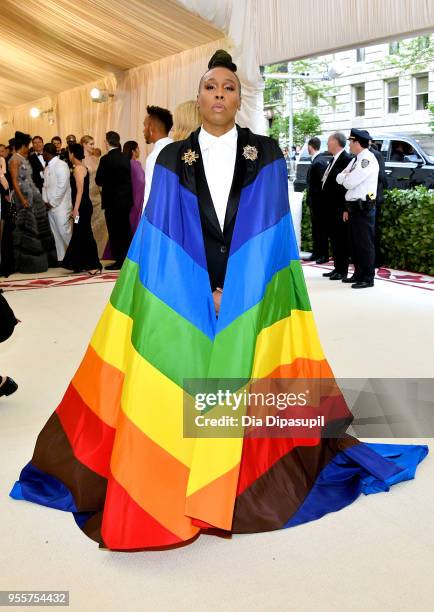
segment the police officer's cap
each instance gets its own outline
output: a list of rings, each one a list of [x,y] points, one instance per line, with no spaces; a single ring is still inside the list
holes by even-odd
[[[350,136],[348,140],[353,140],[358,142],[364,147],[368,147],[369,145],[369,141],[371,140],[371,136],[367,130],[358,129],[354,128],[351,131]]]

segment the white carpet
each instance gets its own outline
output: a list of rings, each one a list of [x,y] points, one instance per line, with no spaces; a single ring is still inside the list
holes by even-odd
[[[21,322],[12,339],[0,346],[0,372],[12,375],[21,387],[15,395],[0,400],[0,557],[1,561],[0,590],[23,589],[47,589],[70,590],[70,609],[77,611],[154,611],[193,612],[225,609],[229,611],[360,611],[423,612],[434,609],[433,566],[433,501],[434,461],[430,454],[419,467],[416,480],[398,485],[389,493],[360,497],[353,505],[318,521],[283,531],[255,535],[235,536],[230,541],[204,535],[187,547],[167,552],[117,553],[99,550],[96,544],[82,535],[70,515],[8,498],[8,493],[20,470],[31,457],[36,436],[59,401],[82,356],[91,333],[114,284],[104,283],[11,292],[5,294]],[[313,309],[324,348],[336,377],[432,377],[434,361],[434,293],[377,280],[375,288],[361,291],[321,278],[322,269],[309,267],[305,269]],[[386,442],[429,443],[433,449],[433,440],[390,440]]]

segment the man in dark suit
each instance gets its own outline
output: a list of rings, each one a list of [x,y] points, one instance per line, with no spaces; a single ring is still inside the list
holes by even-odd
[[[102,186],[102,208],[105,212],[105,216],[109,237],[110,247],[115,263],[106,267],[107,270],[117,270],[121,268],[129,247],[131,239],[131,228],[129,218],[130,210],[133,204],[132,198],[131,167],[129,158],[121,152],[120,138],[119,134],[113,131],[108,131],[105,142],[108,152],[100,160],[95,180],[97,185]]]
[[[29,162],[32,168],[32,179],[35,185],[41,193],[44,181],[44,169],[46,164],[43,156],[43,152],[44,142],[41,136],[34,136],[32,140],[33,152],[29,156]]]
[[[379,173],[377,191],[375,225],[375,267],[377,268],[382,266],[384,262],[384,256],[381,250],[380,237],[380,222],[382,210],[382,206],[384,202],[384,189],[387,188],[387,181],[385,163],[384,157],[375,144],[371,141],[369,148],[369,150],[373,153],[377,160],[379,165]]]
[[[352,156],[345,151],[346,137],[342,132],[335,132],[328,137],[328,150],[333,156],[328,165],[322,179],[322,194],[323,206],[326,212],[326,219],[327,235],[330,239],[334,261],[334,269],[322,275],[332,280],[341,280],[347,277],[349,261],[349,241],[347,225],[343,220],[343,213],[345,209],[345,197],[346,189],[336,182],[336,176],[348,166]]]
[[[328,262],[329,258],[328,251],[328,241],[326,229],[326,222],[322,200],[322,184],[321,180],[327,165],[327,159],[325,155],[320,153],[321,142],[319,138],[313,137],[308,142],[308,151],[312,161],[307,176],[307,202],[310,210],[312,230],[312,241],[313,243],[312,254],[309,259],[310,261],[314,260],[320,264]]]

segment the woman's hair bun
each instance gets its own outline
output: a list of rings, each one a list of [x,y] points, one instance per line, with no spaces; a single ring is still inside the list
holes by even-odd
[[[226,51],[222,49],[218,49],[213,55],[209,61],[208,65],[208,69],[210,70],[217,67],[224,67],[235,73],[237,69],[236,63],[233,63],[231,55]]]

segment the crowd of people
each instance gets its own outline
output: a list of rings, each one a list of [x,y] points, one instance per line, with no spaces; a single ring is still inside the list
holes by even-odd
[[[149,196],[154,166],[159,153],[170,141],[183,139],[202,124],[196,101],[191,100],[178,105],[173,116],[169,110],[156,106],[148,106],[143,131],[145,142],[155,146],[147,157],[145,169],[141,166],[139,142],[128,140],[122,146],[120,135],[114,131],[107,131],[104,143],[106,154],[102,155],[92,136],[86,134],[78,140],[74,134],[67,135],[65,148],[60,136],[55,136],[46,144],[40,135],[33,136],[17,131],[7,145],[0,144],[0,196],[1,214],[0,237],[0,276],[6,277],[15,272],[27,274],[46,272],[51,266],[94,275],[102,272],[101,259],[114,261],[104,267],[108,270],[120,270]]]
[[[341,132],[335,132],[328,137],[327,153],[320,153],[321,141],[315,136],[308,141],[308,150],[312,161],[307,178],[307,200],[311,214],[312,236],[312,253],[309,259],[323,265],[329,261],[330,246],[334,262],[333,270],[322,275],[332,280],[350,284],[355,290],[374,286],[375,267],[379,267],[381,259],[379,229],[379,220],[383,198],[383,190],[386,185],[385,164],[382,156],[376,149],[367,130],[352,129],[349,139],[350,154],[346,151],[347,137]],[[350,257],[354,266],[354,273],[348,278],[348,272]]]

